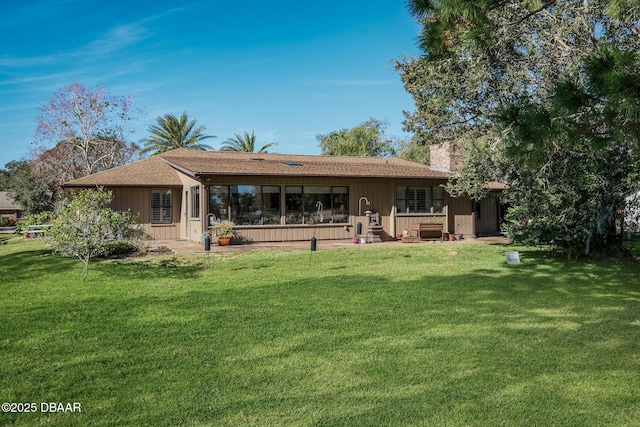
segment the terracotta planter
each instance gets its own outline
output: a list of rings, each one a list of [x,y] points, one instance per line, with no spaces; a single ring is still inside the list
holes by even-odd
[[[220,246],[224,246],[229,245],[231,238],[230,236],[219,236],[217,240],[218,245]]]
[[[453,233],[449,233],[448,238],[449,241],[454,241],[455,239],[455,235]]]

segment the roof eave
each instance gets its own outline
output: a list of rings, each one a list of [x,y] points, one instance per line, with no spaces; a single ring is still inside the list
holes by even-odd
[[[63,184],[62,187],[65,188],[90,188],[94,187],[117,188],[182,188],[182,184],[161,184],[157,183],[133,184],[116,184],[94,183],[88,183],[84,184],[78,183],[80,184]]]
[[[419,175],[414,176],[400,175],[382,175],[360,174],[341,175],[331,174],[304,173],[298,174],[266,173],[242,173],[220,172],[193,172],[193,178],[204,178],[214,176],[231,176],[264,177],[287,177],[302,178],[306,177],[313,178],[365,178],[369,179],[373,178],[378,179],[429,179],[446,180],[450,178],[447,176],[441,176]]]
[[[170,166],[182,173],[193,178],[195,178],[201,175],[202,175],[202,173],[188,169],[185,167],[179,165],[165,158],[161,159]]]

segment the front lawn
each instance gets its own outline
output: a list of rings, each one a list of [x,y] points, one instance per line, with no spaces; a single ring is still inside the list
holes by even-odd
[[[72,425],[77,426],[240,426],[249,425],[386,426],[607,425],[640,425],[640,264],[631,261],[573,262],[551,258],[543,249],[519,248],[522,265],[506,266],[505,252],[514,248],[494,245],[428,244],[376,248],[323,250],[321,241],[317,251],[265,251],[225,256],[198,256],[165,256],[142,259],[92,262],[87,280],[82,282],[80,262],[50,255],[41,242],[0,239],[0,402],[37,403],[36,413],[0,413],[0,426]],[[82,412],[41,412],[41,402],[80,403]]]

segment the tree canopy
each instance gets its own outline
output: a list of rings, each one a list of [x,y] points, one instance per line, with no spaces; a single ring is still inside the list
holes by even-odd
[[[602,43],[624,46],[632,51],[640,48],[640,9],[632,0],[587,1],[559,0],[544,1],[536,0],[511,1],[493,0],[464,1],[454,0],[409,0],[409,8],[422,26],[420,45],[424,51],[424,56],[403,58],[395,62],[406,89],[414,98],[416,109],[412,112],[405,112],[405,129],[417,134],[419,143],[426,144],[448,140],[459,142],[494,130],[496,109],[515,96],[524,96],[533,99],[544,99],[554,87],[555,83],[569,70],[576,69],[584,56],[596,52]]]
[[[34,172],[31,162],[27,161],[11,161],[5,165],[6,187],[10,195],[16,202],[20,204],[26,214],[36,214],[45,211],[50,211],[54,209],[57,201],[56,197],[58,192],[58,187],[54,185],[51,180],[36,174]]]
[[[591,1],[549,0],[502,1],[414,0],[408,3],[411,11],[422,25],[420,44],[425,56],[399,59],[396,64],[407,90],[415,99],[416,111],[406,113],[405,129],[415,132],[419,144],[448,141],[462,146],[463,164],[461,174],[450,182],[449,189],[452,194],[465,194],[477,199],[486,193],[485,181],[498,179],[509,186],[506,197],[510,204],[507,229],[511,238],[531,243],[548,243],[568,253],[589,252],[595,248],[615,246],[627,195],[637,189],[638,169],[638,119],[640,115],[639,64],[637,54],[640,48],[640,9],[634,2],[625,0],[599,0]]]
[[[37,117],[36,144],[33,157],[36,161],[35,166],[43,166],[37,162],[39,157],[46,153],[48,166],[56,168],[63,176],[63,181],[81,177],[124,164],[128,163],[137,149],[136,145],[126,140],[131,132],[128,128],[129,123],[135,118],[137,112],[130,98],[111,96],[104,87],[90,90],[79,83],[75,82],[56,91],[53,96],[41,106]]]
[[[200,126],[196,127],[196,119],[189,121],[185,111],[178,117],[169,113],[156,119],[157,124],[149,126],[148,132],[152,135],[143,139],[144,147],[139,151],[140,155],[145,155],[149,154],[153,155],[163,153],[170,150],[178,148],[185,148],[204,151],[213,149],[209,145],[202,143],[203,140],[216,137],[203,133],[207,130],[205,126]]]
[[[616,230],[624,227],[624,210],[632,207],[628,196],[640,190],[640,62],[636,52],[603,45],[599,52],[585,59],[584,64],[575,72],[558,82],[552,94],[540,104],[527,99],[515,99],[502,108],[498,119],[505,127],[504,139],[499,147],[503,154],[503,161],[496,164],[511,187],[508,197],[514,207],[507,215],[507,230],[514,239],[531,243],[549,243],[570,255],[619,246],[623,235]]]
[[[29,163],[31,178],[51,190],[50,198],[54,201],[62,196],[61,185],[65,182],[127,163],[132,159],[138,148],[135,143],[127,141],[131,133],[128,126],[138,113],[129,97],[110,96],[105,88],[89,89],[76,81],[56,91],[53,96],[41,105],[37,117],[36,138]],[[40,204],[39,200],[25,201],[22,194],[20,200],[26,210],[31,210],[26,206]],[[30,184],[25,181],[22,190],[28,189]],[[37,190],[33,195],[39,198],[42,192]]]
[[[235,133],[233,138],[229,138],[223,142],[221,151],[242,152],[256,152],[256,137],[253,130],[252,133],[244,132],[243,136]],[[269,142],[261,147],[257,152],[260,153],[268,153],[267,149],[277,144],[274,142]]]
[[[392,141],[384,135],[386,127],[385,123],[375,119],[370,119],[351,129],[343,129],[325,134],[316,135],[316,139],[320,142],[321,152],[323,155],[346,156],[392,156],[395,152]]]

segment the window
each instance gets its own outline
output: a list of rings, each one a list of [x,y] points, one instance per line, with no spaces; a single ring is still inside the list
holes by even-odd
[[[280,204],[280,186],[240,185],[210,185],[209,212],[215,214],[217,218],[230,220],[239,225],[265,225],[281,223]]]
[[[194,218],[199,218],[200,216],[200,187],[198,186],[195,186],[191,187],[192,200],[191,211],[191,217]]]
[[[444,206],[444,189],[439,186],[413,187],[411,186],[398,186],[396,192],[396,204],[398,213],[442,213]]]
[[[285,215],[287,224],[343,223],[347,223],[349,214],[348,209],[348,187],[344,186],[287,186],[285,190]]]
[[[172,190],[152,190],[152,218],[151,220],[152,224],[172,224]]]

